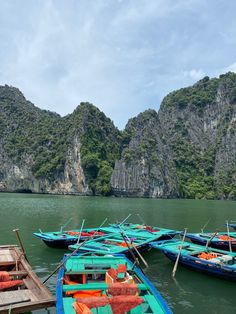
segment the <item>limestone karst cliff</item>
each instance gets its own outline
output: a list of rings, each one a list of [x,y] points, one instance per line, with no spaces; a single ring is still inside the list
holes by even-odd
[[[81,103],[72,114],[62,117],[55,113],[39,109],[29,102],[17,88],[6,86],[0,86],[0,191],[29,191],[38,193],[74,194],[85,195],[107,195],[169,198],[174,197],[199,198],[236,198],[236,74],[230,72],[214,79],[204,78],[192,86],[172,92],[163,99],[159,112],[150,109],[129,120],[124,131],[119,131],[110,120],[98,108],[88,103]]]

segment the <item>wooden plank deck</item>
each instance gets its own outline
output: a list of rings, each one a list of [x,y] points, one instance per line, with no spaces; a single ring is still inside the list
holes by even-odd
[[[16,279],[23,279],[24,284],[20,287],[16,288],[16,290],[0,291],[0,313],[9,313],[10,310],[14,313],[23,313],[42,308],[50,307],[55,305],[55,299],[48,290],[42,283],[34,272],[22,253],[16,245],[10,245],[8,246],[0,246],[0,270],[8,270],[9,275],[14,277]]]

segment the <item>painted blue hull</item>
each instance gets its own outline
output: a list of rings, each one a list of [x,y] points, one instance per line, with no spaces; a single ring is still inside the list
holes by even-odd
[[[118,257],[123,258],[127,265],[130,265],[130,269],[131,267],[133,272],[134,273],[139,277],[139,281],[147,286],[149,291],[150,291],[152,296],[154,296],[161,306],[161,313],[159,309],[155,309],[154,311],[150,310],[144,313],[153,313],[157,314],[160,313],[169,314],[173,314],[173,313],[166,302],[158,291],[155,287],[143,273],[140,269],[136,266],[127,258],[122,254],[115,256]],[[56,310],[57,314],[65,314],[63,303],[63,280],[65,273],[66,266],[62,266],[59,270],[56,283]],[[66,263],[67,255],[64,255],[63,261]],[[78,258],[84,254],[77,254]],[[104,270],[107,266],[107,264],[104,264]],[[99,311],[96,311],[96,313],[100,313]],[[94,255],[93,258],[97,258]],[[101,312],[101,313],[105,313],[106,312]],[[112,256],[109,257],[112,258]]]
[[[185,267],[193,269],[193,270],[201,272],[224,279],[232,281],[236,281],[236,272],[233,271],[229,269],[223,268],[218,264],[219,265],[214,265],[211,263],[203,260],[201,261],[191,257],[186,257],[180,256],[179,263]],[[163,250],[164,254],[171,260],[175,262],[177,257],[177,255],[168,251]]]
[[[215,248],[227,251],[229,251],[229,241],[217,240],[213,239],[209,244],[209,246]],[[196,235],[196,236],[192,234],[187,234],[186,237],[190,239],[193,243],[206,246],[205,245],[207,244],[207,239],[202,238]],[[236,251],[236,241],[232,241],[234,242],[231,242],[232,251]]]
[[[45,239],[41,240],[49,247],[53,248],[68,249],[68,246],[71,245],[76,244],[77,240],[78,239],[64,240],[43,240]]]
[[[236,224],[234,223],[229,223],[229,225],[228,223],[229,227],[234,228],[232,229],[236,230]]]

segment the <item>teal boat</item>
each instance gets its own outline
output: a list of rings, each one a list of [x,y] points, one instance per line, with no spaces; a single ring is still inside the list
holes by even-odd
[[[137,250],[139,251],[149,250],[149,243],[154,240],[155,237],[149,237],[141,235],[137,235],[136,232],[132,237],[132,234],[126,232],[122,235],[119,233],[112,233],[105,236],[100,237],[96,239],[92,239],[87,241],[81,246],[79,243],[69,246],[69,249],[73,251],[76,250],[81,253],[92,253],[104,255],[109,254],[125,254],[129,255],[133,250],[133,252]]]
[[[184,242],[173,239],[175,240],[158,241],[151,243],[150,242],[150,246],[157,249],[162,251],[170,260],[175,261],[179,254],[179,263],[186,267],[199,271],[203,272],[207,274],[215,276],[232,281],[236,281],[236,253],[217,249],[200,245],[195,244],[188,242]]]
[[[104,232],[99,231],[98,228],[86,228],[81,231],[80,229],[76,229],[64,231],[45,232],[41,232],[43,231],[33,233],[33,235],[42,240],[47,246],[55,248],[68,248],[69,245],[75,244],[79,241],[80,242],[87,240],[88,238],[95,237],[103,236]]]
[[[102,227],[100,230],[105,233],[119,233],[122,231],[126,234],[131,237],[133,237],[137,236],[137,237],[141,236],[148,239],[151,239],[151,241],[158,240],[164,240],[173,238],[175,235],[179,233],[179,232],[175,230],[157,227],[154,227],[142,224],[126,223],[122,224],[111,224],[107,227]]]
[[[114,256],[96,256],[76,255],[70,256],[64,255],[63,265],[58,272],[56,291],[56,304],[57,314],[80,314],[84,313],[99,314],[123,314],[127,313],[132,314],[149,314],[153,313],[160,314],[171,314],[172,312],[165,301],[157,290],[138,268],[129,260],[124,255]]]

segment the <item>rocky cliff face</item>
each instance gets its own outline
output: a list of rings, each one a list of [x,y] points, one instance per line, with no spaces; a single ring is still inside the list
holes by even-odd
[[[152,197],[225,198],[236,199],[236,74],[228,73],[216,79],[206,77],[190,87],[174,91],[165,97],[158,113],[154,110],[148,110],[129,120],[123,133],[115,128],[111,120],[91,104],[81,103],[73,113],[63,118],[54,113],[37,108],[25,98],[18,89],[7,86],[0,87],[0,178],[0,191],[30,191],[38,193],[93,195],[106,195]]]
[[[153,110],[148,110],[128,122],[125,132],[129,133],[132,136],[128,146],[123,149],[122,158],[116,162],[111,181],[113,189],[115,195],[141,196],[148,197],[163,197],[178,196],[177,178],[175,168],[171,158],[169,148],[163,139],[163,131],[162,131],[157,113]]]
[[[121,159],[117,161],[112,177],[112,186],[116,194],[139,195],[153,197],[163,197],[218,198],[226,197],[232,198],[236,197],[236,106],[236,73],[227,73],[219,78],[210,80],[206,77],[191,87],[182,89],[166,96],[161,105],[159,112],[151,111],[144,112],[127,124],[126,130],[131,138],[128,146],[123,149]]]
[[[107,189],[103,194],[110,193],[110,176],[115,159],[119,150],[118,138],[119,132],[108,118],[93,105],[83,102],[72,114],[62,118],[58,115],[38,108],[26,100],[22,93],[14,87],[2,86],[0,90],[0,129],[2,135],[0,139],[0,191],[10,191],[63,194],[76,194],[83,195],[102,194],[99,184],[99,171],[108,170],[109,178],[103,176],[103,184]]]

